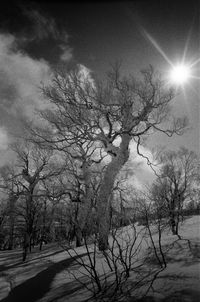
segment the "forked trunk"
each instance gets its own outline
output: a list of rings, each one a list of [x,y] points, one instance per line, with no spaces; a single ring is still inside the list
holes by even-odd
[[[122,136],[122,140],[116,155],[108,165],[104,175],[104,177],[100,187],[99,195],[97,201],[98,224],[99,239],[98,242],[99,250],[106,250],[108,247],[108,239],[110,224],[110,201],[115,181],[116,178],[121,169],[127,161],[129,157],[129,151],[128,149],[131,138],[127,133]]]

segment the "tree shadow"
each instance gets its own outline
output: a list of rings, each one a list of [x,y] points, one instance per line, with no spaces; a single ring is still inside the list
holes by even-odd
[[[52,265],[35,276],[31,278],[17,286],[12,290],[11,291],[8,296],[1,300],[1,302],[24,302],[22,301],[34,302],[42,298],[50,289],[51,284],[55,276],[63,270],[70,266],[74,261],[75,259],[83,257],[88,254],[86,253],[79,255],[72,258],[66,259]]]
[[[16,267],[22,266],[20,267],[25,267],[29,266],[31,262],[38,261],[36,260],[42,259],[53,256],[62,252],[64,251],[62,250],[61,250],[45,255],[43,255],[38,257],[30,258],[32,259],[25,261],[27,262],[23,262],[22,260],[13,264],[9,265],[0,265],[0,273],[5,272]]]
[[[49,302],[53,302],[58,300],[62,298],[66,298],[67,301],[67,297],[70,295],[76,294],[78,291],[83,289],[84,285],[79,283],[78,281],[72,281],[68,283],[67,282],[67,287],[65,283],[53,291],[53,293],[52,297],[49,298]],[[91,282],[92,281],[84,280],[84,284],[87,285],[89,285]],[[88,301],[88,299],[84,300],[84,294],[82,298],[83,300],[81,301]],[[73,299],[72,295],[71,297],[70,296],[71,300]]]
[[[147,296],[142,298],[138,300],[130,300],[129,302],[135,301],[140,302],[199,302],[200,300],[200,292],[196,290],[186,289],[178,291],[177,291],[173,293],[162,299],[160,298],[156,298],[153,296]]]
[[[166,245],[165,248],[166,249],[170,251],[170,253],[166,252],[164,252],[165,256],[165,259],[168,265],[168,263],[174,264],[172,263],[179,263],[183,267],[190,266],[198,263],[200,259],[200,244],[196,242],[190,242],[190,241],[186,239],[182,239],[178,241],[176,241],[170,245]],[[148,256],[147,262],[151,265],[159,265],[158,261],[154,253],[149,253]],[[174,244],[176,244],[176,248],[174,248]],[[171,249],[168,248],[171,246]]]
[[[11,253],[5,254],[7,253],[2,254],[1,252],[1,260],[9,262],[10,261],[14,261],[18,259],[21,255],[21,250],[20,252],[15,253]]]
[[[186,289],[184,289],[176,292],[168,296],[164,299],[163,298],[162,302],[199,302],[200,300],[200,292],[196,290]]]

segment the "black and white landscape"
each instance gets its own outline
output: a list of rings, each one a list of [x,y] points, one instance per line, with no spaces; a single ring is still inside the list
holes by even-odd
[[[200,279],[199,201],[200,195],[199,126],[200,34],[200,1],[156,1],[135,1],[65,2],[14,2],[2,4],[0,17],[0,301],[29,302],[134,301],[200,301],[199,283]]]

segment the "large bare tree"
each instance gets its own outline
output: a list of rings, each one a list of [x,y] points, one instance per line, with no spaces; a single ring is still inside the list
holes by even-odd
[[[132,139],[136,141],[138,153],[140,153],[139,147],[146,135],[159,131],[171,137],[174,133],[181,135],[187,123],[185,118],[175,118],[170,112],[170,104],[175,95],[171,89],[167,89],[165,84],[151,66],[141,72],[142,76],[138,81],[131,76],[127,77],[121,76],[119,66],[115,65],[104,82],[94,82],[90,76],[84,76],[82,71],[78,67],[76,71],[60,72],[56,72],[52,81],[52,84],[47,87],[43,87],[43,93],[45,97],[49,102],[49,108],[39,112],[42,119],[48,122],[48,126],[41,130],[32,130],[35,140],[37,134],[38,142],[48,144],[53,148],[66,153],[72,158],[80,160],[80,172],[84,180],[86,192],[83,203],[81,229],[83,228],[86,221],[87,214],[91,206],[91,197],[90,182],[92,168],[101,162],[106,155],[108,158],[104,167],[103,177],[98,192],[97,202],[99,241],[99,249],[102,250],[106,249],[108,245],[110,200],[117,175],[128,160],[129,156],[129,146]]]

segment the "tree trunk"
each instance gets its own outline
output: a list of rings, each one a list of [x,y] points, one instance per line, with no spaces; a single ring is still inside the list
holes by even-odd
[[[39,249],[41,251],[42,250],[43,238],[41,237]]]
[[[78,206],[75,220],[77,221],[75,226],[76,238],[76,244],[78,244],[78,246],[81,246],[83,242],[83,234],[82,234],[86,225],[88,215],[89,215],[91,208],[92,203],[93,193],[91,186],[91,174],[89,169],[90,169],[87,161],[83,163],[83,168],[82,166],[83,172],[83,176],[86,188],[85,197],[82,203]]]
[[[53,241],[53,242],[57,240],[56,229],[54,222],[55,221],[52,221],[49,228],[50,230],[51,237],[51,241]]]
[[[106,250],[108,247],[109,224],[110,201],[111,196],[115,181],[116,178],[121,169],[127,161],[129,157],[129,151],[128,149],[131,138],[128,134],[124,134],[120,145],[116,157],[113,157],[112,161],[108,165],[104,175],[104,177],[100,187],[99,195],[97,199],[97,204],[98,224],[99,238],[98,242],[99,250]]]
[[[26,232],[24,236],[23,251],[23,261],[25,261],[27,256],[29,246],[30,242],[30,237],[28,233]]]
[[[42,246],[45,235],[46,225],[46,217],[47,205],[47,201],[45,198],[44,204],[43,217],[42,215],[43,220],[42,218],[42,224],[43,224],[41,228],[40,229],[40,245],[39,249],[40,251],[42,250]]]
[[[80,247],[83,243],[83,239],[82,232],[80,228],[77,228],[76,231],[76,236],[75,234],[76,242],[76,247]]]
[[[179,232],[179,228],[180,216],[182,211],[182,207],[184,198],[183,195],[184,197],[184,191],[186,190],[184,190],[179,194],[178,199],[178,205],[177,214],[176,229],[176,235],[180,237],[178,233]]]
[[[176,230],[175,228],[176,235],[180,235],[178,234],[179,226],[179,218],[176,223]]]
[[[10,204],[9,205],[10,210],[9,208],[9,238],[8,249],[11,250],[13,249],[14,239],[14,233],[15,217],[15,212],[14,207],[15,209],[15,204],[18,198],[16,195],[11,193],[9,200]]]
[[[30,234],[29,238],[30,236],[29,243],[29,251],[31,254],[32,244],[32,236]]]
[[[169,214],[170,218],[170,224],[171,230],[173,235],[176,235],[176,228],[175,213],[175,199],[174,197],[171,199],[170,206]]]
[[[14,237],[14,221],[12,221],[14,220],[10,221],[10,224],[9,237],[8,250],[12,250],[13,249]]]
[[[174,215],[172,215],[170,219],[170,223],[173,236],[174,235],[176,235],[176,224]]]

